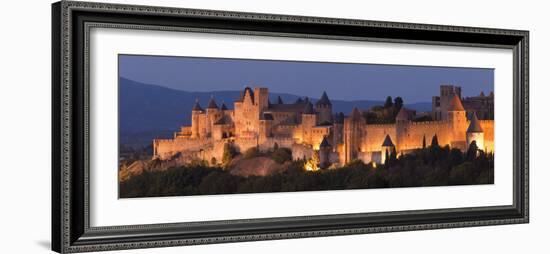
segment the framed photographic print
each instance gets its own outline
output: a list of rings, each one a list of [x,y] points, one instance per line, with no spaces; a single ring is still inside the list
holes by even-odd
[[[528,223],[528,122],[528,31],[265,14],[63,1],[52,5],[53,82],[52,249],[62,253],[355,234],[523,223]]]

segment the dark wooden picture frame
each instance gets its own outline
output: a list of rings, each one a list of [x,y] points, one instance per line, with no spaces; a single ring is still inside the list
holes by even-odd
[[[216,243],[340,235],[507,224],[525,223],[529,221],[529,205],[528,162],[529,157],[528,114],[528,74],[529,68],[528,31],[355,20],[187,9],[63,1],[52,5],[52,250],[64,253]],[[88,46],[87,35],[90,27],[105,27],[177,31],[197,31],[238,34],[402,43],[432,45],[443,45],[513,49],[513,81],[514,93],[513,110],[513,206],[466,207],[462,208],[309,216],[221,221],[103,227],[91,227],[89,223],[89,139],[88,60]]]

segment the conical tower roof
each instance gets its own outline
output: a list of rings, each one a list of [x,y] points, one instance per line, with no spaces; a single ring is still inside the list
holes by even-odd
[[[278,96],[277,100],[277,104],[284,104],[282,99],[281,96]]]
[[[470,122],[470,124],[467,130],[467,133],[470,133],[483,132],[483,130],[475,113],[474,113]]]
[[[386,136],[383,142],[382,146],[385,147],[393,147],[394,145],[389,135],[386,135]]]
[[[455,94],[451,100],[449,104],[448,111],[464,111],[464,108],[460,99],[458,96],[458,95]]]
[[[196,98],[195,103],[192,109],[194,111],[203,111],[202,107],[200,106],[198,98],[197,100]]]
[[[332,105],[325,91],[324,91],[321,97],[316,103],[316,105],[320,106],[321,105],[325,105],[330,106]]]
[[[221,109],[222,110],[227,110],[228,109],[224,102],[222,102]]]
[[[207,107],[207,109],[218,109],[218,107],[215,101],[213,95],[210,99],[209,103]]]
[[[312,106],[311,102],[308,102],[305,107],[303,113],[304,114],[313,114],[315,113],[313,109],[313,104]]]
[[[320,144],[320,148],[326,148],[331,147],[331,146],[326,137],[327,136],[324,136],[322,142]]]

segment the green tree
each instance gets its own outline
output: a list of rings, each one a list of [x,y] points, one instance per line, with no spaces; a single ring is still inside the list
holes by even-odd
[[[396,111],[399,111],[403,105],[403,99],[400,97],[396,97],[394,100],[394,106],[396,109]]]
[[[473,161],[477,156],[478,152],[478,148],[475,140],[470,143],[470,144],[467,151],[466,156],[469,161]]]
[[[465,184],[471,184],[476,183],[477,175],[473,165],[471,162],[466,162],[452,168],[450,172],[449,178],[449,182],[452,184],[460,185]]]
[[[437,135],[434,135],[431,142],[431,146],[434,147],[439,147],[439,145]]]
[[[392,97],[390,96],[389,95],[386,99],[384,106],[384,108],[389,108],[393,107]]]
[[[397,161],[397,152],[395,147],[396,146],[392,147],[392,150],[390,156],[390,162],[393,163],[396,161]]]

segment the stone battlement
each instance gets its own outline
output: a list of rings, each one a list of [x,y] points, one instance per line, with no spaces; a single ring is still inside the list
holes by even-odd
[[[228,143],[242,153],[248,149],[256,147],[263,151],[271,149],[276,145],[291,149],[295,158],[308,158],[318,151],[324,151],[322,158],[341,165],[356,159],[382,161],[386,151],[408,152],[420,148],[436,136],[440,145],[446,145],[465,150],[468,142],[475,140],[485,151],[493,151],[493,120],[478,120],[480,127],[472,128],[483,132],[468,133],[469,125],[474,124],[468,119],[460,98],[460,87],[447,86],[442,88],[441,98],[434,96],[434,108],[432,115],[436,121],[415,122],[411,121],[415,115],[414,111],[402,108],[396,118],[396,123],[387,124],[365,123],[359,109],[354,109],[349,116],[332,114],[332,104],[325,92],[314,106],[307,98],[300,98],[294,102],[286,104],[279,100],[275,103],[269,103],[269,92],[267,88],[245,88],[230,111],[223,103],[220,108],[213,98],[209,102],[207,108],[203,109],[197,100],[192,110],[191,126],[183,126],[174,135],[174,139],[154,139],[154,157],[163,159],[179,154],[188,159],[198,159],[208,161],[222,161],[224,146]]]

